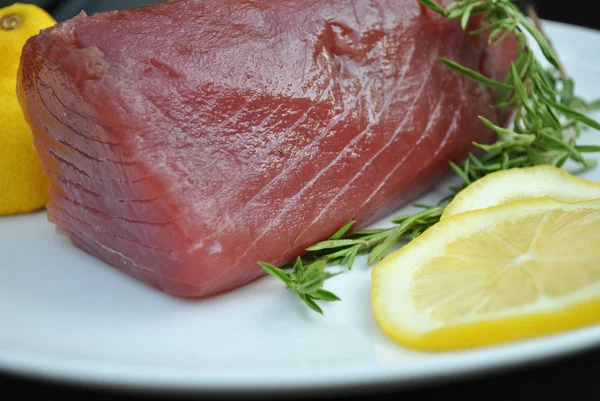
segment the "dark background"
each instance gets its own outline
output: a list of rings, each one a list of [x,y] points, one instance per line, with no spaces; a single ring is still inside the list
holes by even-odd
[[[527,0],[515,2],[520,5],[533,4],[542,18],[575,24],[592,28],[600,29],[600,16],[595,11],[597,7],[598,1],[594,0],[581,1],[581,0],[570,1],[560,0],[556,1],[552,0]],[[52,13],[55,19],[59,20],[64,20],[75,16],[79,11],[84,10],[89,14],[102,11],[136,7],[159,2],[161,0],[22,0],[22,2],[29,3],[33,3],[42,6]],[[16,2],[11,0],[0,0],[0,6],[5,6]]]
[[[528,400],[571,400],[575,401],[600,400],[600,387],[597,383],[600,370],[600,348],[558,360],[475,378],[466,377],[450,383],[405,390],[389,388],[369,391],[369,394],[350,395],[346,394],[330,399],[345,400],[360,400],[373,399],[406,401],[436,398],[459,397],[463,400],[477,399]],[[50,400],[77,399],[83,400],[116,399],[125,396],[129,399],[148,399],[150,394],[136,394],[47,383],[0,373],[0,400],[24,399],[33,396],[37,399]],[[536,1],[518,1],[519,5],[533,4],[541,18],[584,26],[589,28],[600,29],[600,17],[589,8],[598,1],[559,1],[540,0]],[[21,2],[34,3],[44,7],[59,21],[73,17],[83,9],[89,14],[114,9],[130,8],[158,2],[157,0],[23,0]],[[15,1],[0,0],[0,7],[11,4]],[[169,399],[164,396],[153,394],[152,399]],[[207,399],[212,397],[195,397],[201,399]]]

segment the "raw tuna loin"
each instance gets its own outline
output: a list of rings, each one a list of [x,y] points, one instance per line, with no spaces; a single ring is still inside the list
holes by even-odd
[[[257,261],[264,261],[279,265],[294,260],[306,247],[329,236],[348,220],[357,219],[359,227],[378,219],[426,191],[446,172],[449,160],[461,160],[472,147],[472,141],[489,142],[494,137],[477,118],[478,114],[503,124],[507,118],[488,107],[494,93],[448,70],[438,60],[444,56],[498,79],[504,78],[515,52],[512,41],[491,49],[484,39],[461,31],[458,21],[447,21],[421,6],[417,0],[179,0],[131,10],[79,16],[44,31],[27,42],[23,51],[18,88],[19,98],[35,138],[35,145],[51,184],[48,219],[78,247],[158,289],[177,296],[202,297],[233,289],[264,274]]]

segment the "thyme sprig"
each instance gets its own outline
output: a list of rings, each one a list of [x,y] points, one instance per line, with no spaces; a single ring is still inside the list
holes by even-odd
[[[469,184],[491,173],[502,170],[548,164],[562,168],[568,160],[577,163],[585,170],[595,167],[597,161],[586,158],[583,154],[600,151],[600,146],[580,145],[576,143],[582,131],[588,127],[600,130],[600,124],[585,114],[600,108],[600,101],[589,103],[575,94],[575,83],[566,73],[553,47],[533,14],[533,22],[510,0],[469,0],[457,1],[444,8],[431,0],[419,0],[422,4],[446,18],[459,20],[463,30],[467,29],[470,18],[476,15],[484,15],[480,28],[468,32],[473,35],[486,34],[491,45],[497,45],[511,36],[516,40],[517,58],[510,66],[510,72],[503,82],[496,81],[448,59],[440,60],[446,67],[482,85],[495,89],[497,96],[496,103],[490,107],[513,110],[514,120],[510,128],[499,126],[480,115],[481,123],[497,133],[497,142],[490,144],[472,143],[479,153],[471,152],[460,165],[450,161],[450,166],[462,181],[461,185],[450,188],[450,193],[436,205],[414,205],[422,210],[416,213],[397,217],[392,221],[393,227],[352,232],[355,221],[348,222],[329,238],[307,248],[307,253],[293,264],[279,268],[265,263],[259,263],[266,272],[279,278],[313,310],[323,313],[315,301],[338,301],[338,296],[321,288],[325,281],[335,275],[326,270],[327,265],[346,265],[351,270],[357,256],[367,254],[369,266],[379,262],[400,242],[413,240],[438,222],[448,202]],[[529,42],[528,34],[533,38],[550,67],[544,68],[541,61],[536,58]]]

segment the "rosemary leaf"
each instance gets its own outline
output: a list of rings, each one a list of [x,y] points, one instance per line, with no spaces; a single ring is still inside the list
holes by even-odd
[[[341,299],[336,295],[330,292],[323,289],[320,289],[316,291],[311,295],[311,298],[326,301],[332,302],[333,301],[340,301]]]
[[[580,113],[553,100],[540,95],[540,100],[546,104],[550,107],[555,109],[563,114],[567,117],[581,122],[597,130],[600,130],[600,123],[585,115]]]
[[[337,248],[350,245],[360,244],[364,244],[365,241],[357,239],[338,239],[336,240],[326,240],[311,246],[306,249],[309,251],[319,251],[321,250]]]
[[[450,166],[462,179],[466,184],[470,184],[471,182],[467,174],[457,165],[453,162],[450,162]]]
[[[590,112],[600,110],[600,99],[598,99],[589,103],[588,103],[586,108],[588,112]]]
[[[600,152],[600,146],[594,145],[578,145],[574,147],[578,152],[583,153],[587,153]]]
[[[448,15],[447,14],[447,11],[438,5],[438,4],[431,0],[419,0],[422,4],[426,6],[432,10],[444,16]]]
[[[314,300],[311,296],[305,294],[299,293],[300,297],[311,309],[320,314],[323,315],[323,311],[322,310]]]
[[[445,58],[441,58],[440,61],[447,67],[455,71],[460,73],[470,79],[481,84],[485,85],[489,87],[500,89],[507,89],[512,90],[514,87],[491,79],[479,73],[461,65],[451,60]]]
[[[268,273],[278,278],[285,283],[288,288],[293,288],[293,282],[289,275],[289,274],[278,268],[270,264],[262,262],[259,262],[259,265]]]
[[[355,221],[350,221],[343,226],[328,239],[332,240],[336,240],[339,239],[346,234],[351,227],[357,222]]]

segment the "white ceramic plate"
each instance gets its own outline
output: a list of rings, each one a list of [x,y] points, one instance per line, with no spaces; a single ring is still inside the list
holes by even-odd
[[[330,281],[326,287],[342,296],[343,302],[325,305],[325,318],[311,312],[277,281],[269,277],[217,298],[196,302],[175,299],[145,286],[71,246],[69,242],[55,233],[44,212],[0,219],[0,370],[70,382],[164,390],[221,391],[346,389],[350,387],[391,384],[397,385],[462,376],[541,360],[600,345],[600,326],[535,340],[464,352],[437,354],[411,352],[392,343],[380,332],[372,317],[370,299],[370,270],[362,258],[353,270]],[[577,80],[579,93],[588,98],[600,96],[600,32],[547,22],[547,29],[557,47],[567,69]],[[435,201],[443,195],[446,183],[425,197],[424,201]],[[600,132],[589,132],[581,142],[600,144]],[[600,168],[588,173],[587,177],[600,181]]]

